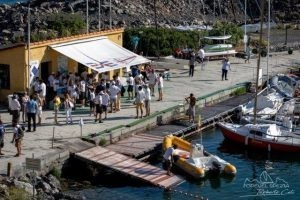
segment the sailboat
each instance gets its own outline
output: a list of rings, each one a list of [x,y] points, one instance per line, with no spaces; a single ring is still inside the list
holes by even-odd
[[[264,149],[268,151],[291,152],[297,153],[300,152],[300,133],[293,131],[293,127],[291,122],[287,123],[288,130],[274,123],[272,124],[257,124],[257,117],[258,85],[258,78],[260,63],[260,54],[258,60],[257,70],[256,85],[256,89],[254,105],[254,116],[253,123],[249,123],[245,125],[236,124],[232,123],[220,122],[218,124],[225,138],[231,141],[256,149]],[[263,12],[261,14],[261,24],[260,45],[262,41],[262,24]],[[263,8],[264,2],[262,1],[262,12]],[[261,50],[261,44],[260,47]]]

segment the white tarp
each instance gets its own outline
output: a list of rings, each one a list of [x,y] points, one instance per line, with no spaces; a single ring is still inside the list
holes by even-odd
[[[50,47],[64,55],[92,69],[98,72],[103,72],[107,71],[121,68],[125,67],[129,68],[131,66],[150,62],[151,61],[130,51],[122,47],[111,41],[106,37],[97,37],[95,38],[87,39],[70,42],[55,45],[51,45]]]

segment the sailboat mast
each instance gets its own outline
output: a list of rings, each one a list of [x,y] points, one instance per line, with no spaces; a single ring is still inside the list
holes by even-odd
[[[260,28],[259,45],[259,53],[257,63],[256,80],[256,89],[255,93],[254,110],[254,121],[253,119],[254,124],[256,124],[257,112],[257,106],[258,88],[259,77],[260,63],[261,58],[262,40],[262,32],[263,26],[264,12],[264,8],[265,0],[261,0],[260,13]]]
[[[247,35],[247,27],[246,29],[247,21],[247,0],[245,0],[244,5],[245,6],[244,11],[245,15],[244,24],[244,50],[246,53],[247,43],[246,39]]]
[[[271,0],[268,0],[268,25],[267,40],[267,93],[269,93],[269,86],[268,88],[269,84],[269,61],[270,45],[270,12]]]

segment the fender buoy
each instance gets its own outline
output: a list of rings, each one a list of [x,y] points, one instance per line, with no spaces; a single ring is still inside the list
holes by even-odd
[[[245,146],[248,146],[248,137],[249,136],[245,137]]]

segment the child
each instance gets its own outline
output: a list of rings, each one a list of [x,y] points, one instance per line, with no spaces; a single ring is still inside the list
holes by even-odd
[[[61,102],[60,98],[55,91],[55,96],[53,100],[54,112],[54,120],[55,124],[59,124],[58,121],[58,117],[57,117],[59,109]]]

